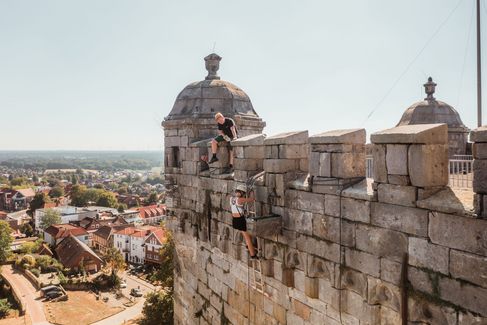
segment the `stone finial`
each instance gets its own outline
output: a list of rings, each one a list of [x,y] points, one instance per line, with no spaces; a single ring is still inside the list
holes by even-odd
[[[218,55],[216,53],[212,53],[210,54],[204,58],[205,62],[205,67],[208,72],[208,75],[204,78],[207,80],[215,80],[213,79],[219,80],[220,78],[217,74],[218,69],[219,71],[219,63],[222,58]]]
[[[435,92],[435,88],[437,84],[433,82],[432,77],[428,77],[428,82],[423,85],[425,87],[425,91],[427,95],[428,96],[424,99],[427,100],[434,100],[436,99],[432,96]]]

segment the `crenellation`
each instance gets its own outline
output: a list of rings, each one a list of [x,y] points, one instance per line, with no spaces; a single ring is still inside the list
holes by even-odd
[[[408,286],[408,322],[434,324],[467,324],[484,321],[487,316],[487,283],[483,276],[487,271],[487,220],[486,216],[487,196],[487,131],[485,127],[472,131],[474,157],[473,178],[475,203],[467,205],[448,186],[448,128],[446,124],[403,125],[372,134],[370,151],[373,157],[373,179],[365,177],[365,129],[333,130],[310,136],[306,130],[267,136],[261,132],[265,123],[255,114],[245,94],[222,81],[212,79],[203,84],[196,83],[179,97],[172,113],[163,123],[165,138],[165,176],[168,189],[167,205],[175,235],[180,272],[175,275],[175,324],[398,324],[401,320],[401,289]],[[241,233],[233,228],[230,201],[236,185],[244,185],[257,173],[258,177],[253,187],[256,200],[256,215],[280,218],[272,232],[252,231],[258,235],[265,295],[252,288],[252,263]],[[231,142],[234,156],[233,174],[223,171],[229,162],[228,147],[222,144],[217,153],[219,161],[206,170],[204,161],[210,153],[209,144],[217,130],[209,104],[221,107],[224,114],[234,119],[238,127],[240,138]],[[182,111],[191,96],[202,96],[201,87],[218,97],[201,99],[205,103],[193,117]],[[404,256],[408,256],[407,283],[401,281]],[[244,111],[231,111],[225,103],[239,107]]]

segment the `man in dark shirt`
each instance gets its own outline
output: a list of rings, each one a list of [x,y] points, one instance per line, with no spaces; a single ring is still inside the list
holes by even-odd
[[[236,128],[235,124],[233,120],[229,118],[225,118],[222,113],[218,113],[214,116],[218,126],[218,135],[211,141],[212,156],[211,160],[207,163],[211,164],[219,160],[216,155],[218,143],[223,142],[228,142],[229,148],[229,168],[232,169],[233,167],[233,150],[230,144],[230,140],[235,140],[237,137]]]

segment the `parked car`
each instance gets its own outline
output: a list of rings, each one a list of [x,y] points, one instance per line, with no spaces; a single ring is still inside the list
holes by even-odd
[[[61,288],[55,285],[49,285],[51,286],[47,286],[40,289],[41,293],[41,296],[46,296],[48,293],[53,292],[62,292]]]
[[[127,283],[125,281],[121,281],[120,286],[120,288],[127,288]]]
[[[143,295],[140,289],[134,288],[132,288],[130,292],[130,296],[131,295],[135,297],[142,297]]]
[[[64,294],[60,291],[51,291],[45,294],[46,299],[51,300],[55,298],[57,298],[63,295]]]

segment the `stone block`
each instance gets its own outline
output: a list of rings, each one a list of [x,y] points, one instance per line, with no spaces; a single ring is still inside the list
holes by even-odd
[[[263,146],[252,146],[248,147],[243,147],[244,152],[243,153],[243,158],[250,159],[261,159],[265,158],[265,147]]]
[[[347,268],[342,270],[341,283],[341,289],[345,289],[353,291],[359,294],[365,299],[367,299],[367,276],[364,274],[351,269]]]
[[[473,189],[474,193],[487,194],[487,160],[474,160],[473,163]]]
[[[242,159],[238,158],[234,160],[234,168],[238,170],[257,171],[262,170],[263,168],[263,160],[257,159]]]
[[[408,170],[412,185],[420,187],[444,186],[448,185],[448,145],[410,145],[408,152]]]
[[[298,250],[314,255],[321,257],[334,262],[339,262],[340,251],[340,247],[338,244],[332,243],[322,240],[318,240],[312,237],[302,235],[297,238],[297,246]]]
[[[386,281],[395,285],[399,285],[401,278],[401,276],[402,264],[400,263],[389,260],[390,259],[381,258],[380,261],[380,267],[381,271],[380,278],[385,281]]]
[[[408,280],[413,288],[415,290],[426,293],[431,294],[436,291],[437,293],[438,287],[436,286],[434,287],[438,280],[438,274],[428,273],[424,271],[417,268],[412,267],[408,267]]]
[[[401,262],[404,254],[408,251],[408,239],[406,235],[402,233],[382,228],[366,226],[364,225],[358,225],[356,228],[356,248],[363,251],[373,254],[380,257],[384,257],[397,262]]]
[[[456,325],[457,323],[456,311],[452,308],[444,306],[440,306],[428,301],[415,297],[413,297],[408,300],[409,309],[408,307],[408,320],[415,324],[429,324]]]
[[[318,152],[312,152],[310,153],[309,164],[309,172],[311,176],[321,176],[319,175],[320,171],[320,153]]]
[[[476,159],[487,159],[487,143],[473,143],[472,148],[473,158]]]
[[[386,150],[386,157],[387,173],[397,175],[408,175],[408,159],[407,161],[408,153],[408,145],[398,145],[390,144],[392,145],[387,145]]]
[[[311,144],[311,151],[314,152],[326,152],[330,153],[337,152],[335,153],[356,152],[365,152],[365,146],[362,144]]]
[[[324,195],[309,192],[301,191],[296,191],[296,208],[298,209],[315,213],[324,213],[325,197]]]
[[[365,154],[361,153],[331,153],[331,177],[344,178],[365,177]]]
[[[199,171],[197,162],[189,161],[183,161],[182,164],[182,172],[185,174],[192,175],[196,175],[198,172]]]
[[[470,285],[448,278],[440,278],[439,283],[440,295],[441,299],[448,301],[456,305],[464,307],[468,310],[479,314],[482,316],[487,316],[487,289]]]
[[[303,234],[311,235],[313,229],[312,222],[313,214],[310,212],[304,212],[300,210],[286,209],[284,212],[284,216],[282,216],[282,222],[283,228]]]
[[[383,203],[371,202],[371,223],[378,226],[411,234],[419,236],[426,237],[428,233],[428,211],[426,210],[409,207],[405,207]]]
[[[331,155],[333,154],[327,153],[320,153],[319,156],[319,167],[318,174],[314,175],[314,173],[312,176],[330,177],[332,176],[331,165]]]
[[[283,268],[281,274],[282,278],[281,281],[285,286],[293,288],[294,286],[294,270],[289,268]]]
[[[448,128],[446,124],[419,124],[415,125],[408,125],[400,126],[382,131],[376,132],[371,135],[371,142],[376,144],[380,143],[389,144],[446,144],[448,140]]]
[[[302,319],[306,321],[308,321],[310,318],[311,312],[311,308],[307,305],[303,303],[298,300],[293,299],[292,303],[293,307],[294,313]],[[289,324],[293,324],[292,322]]]
[[[387,178],[389,184],[407,186],[411,185],[411,182],[409,176],[399,175],[388,175]]]
[[[334,288],[331,282],[325,279],[320,279],[319,282],[319,299],[324,302],[327,303],[329,307],[332,307],[338,309],[339,303],[340,303],[340,299],[339,298],[340,294],[338,289]]]
[[[341,130],[335,130],[329,131],[314,135],[309,137],[309,142],[312,144],[365,144],[366,138],[366,133],[365,129],[343,129]]]
[[[458,315],[458,325],[486,325],[487,323],[487,317],[476,316],[471,313],[465,312],[459,312]]]
[[[394,325],[401,324],[401,314],[391,309],[384,306],[381,306],[380,317],[380,324],[383,325]]]
[[[279,145],[279,158],[290,159],[294,159],[307,158],[309,155],[309,146],[306,144],[294,144],[292,145]]]
[[[306,254],[295,249],[291,249],[287,248],[285,250],[285,255],[284,266],[285,268],[298,269],[304,271],[306,270],[307,259]]]
[[[325,207],[324,205],[325,210],[325,214],[328,215],[338,217],[340,216],[340,197],[335,195],[325,195]]]
[[[264,145],[269,146],[267,145],[298,144],[304,144],[308,143],[308,131],[297,131],[293,132],[289,132],[283,133],[268,137],[264,140]]]
[[[340,235],[339,231],[340,227],[338,218],[328,216],[319,214],[313,214],[313,228],[312,235],[327,240],[338,243]]]
[[[267,135],[263,134],[251,134],[253,135],[248,135],[237,139],[237,140],[232,141],[232,146],[236,147],[237,146],[262,146]]]
[[[434,212],[430,214],[429,227],[429,235],[433,243],[452,248],[486,256],[487,254],[487,230],[487,220],[483,219],[476,219]]]
[[[417,198],[417,188],[412,186],[404,186],[388,184],[378,184],[378,198],[379,202],[381,202],[406,206],[415,207]]]
[[[455,250],[450,250],[450,272],[453,277],[465,280],[472,283],[479,285],[487,289],[487,258],[462,252]]]
[[[265,258],[268,259],[273,259],[282,262],[284,261],[284,250],[285,246],[282,245],[274,242],[269,241],[265,241],[264,249],[265,251]]]
[[[316,278],[305,277],[305,291],[304,291],[306,296],[313,299],[318,299],[319,295],[319,280],[320,279]]]
[[[266,159],[264,160],[264,164],[263,166],[265,171],[271,173],[284,173],[297,170],[299,167],[299,161],[297,162],[296,160],[290,159]]]
[[[423,268],[427,268],[444,274],[448,274],[449,255],[448,253],[449,249],[445,247],[428,243],[428,241],[422,238],[410,237],[409,240],[409,264],[415,266]]]
[[[312,255],[308,254],[307,257],[307,266],[308,276],[314,278],[321,278],[326,279],[330,281],[334,281],[334,265],[333,263]]]
[[[386,163],[386,145],[373,144],[372,148],[373,160],[373,177],[375,182],[387,183],[388,173]]]
[[[341,306],[343,311],[355,317],[365,324],[379,324],[380,320],[380,306],[371,306],[366,303],[361,296],[354,292],[347,290],[343,290],[341,298]]]
[[[343,218],[353,221],[356,221],[366,223],[370,223],[370,202],[366,201],[349,198],[342,198],[341,202],[342,214]],[[325,203],[326,205],[326,200]]]
[[[375,277],[380,277],[380,259],[373,255],[353,249],[345,248],[345,262],[347,266],[359,271],[371,275]]]
[[[393,285],[388,283],[372,277],[368,277],[368,303],[372,305],[380,304],[381,305],[392,309],[397,312],[401,312],[401,296],[399,287]]]
[[[279,159],[279,146],[277,145],[273,145],[275,146],[265,146],[264,149],[264,155],[266,159]]]
[[[478,127],[478,128],[471,131],[470,136],[470,141],[473,142],[487,142],[487,127],[485,124],[484,126]]]

